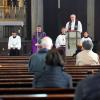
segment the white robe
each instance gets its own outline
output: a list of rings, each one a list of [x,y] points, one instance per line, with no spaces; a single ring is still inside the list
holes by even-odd
[[[21,48],[21,37],[17,35],[16,38],[13,38],[13,36],[10,36],[8,42],[8,49],[15,48],[17,48],[19,51]]]
[[[67,56],[71,56],[75,53],[76,49],[76,47],[79,43],[80,44],[81,35],[82,29],[82,25],[80,21],[78,21],[77,31],[76,29],[75,31],[75,20],[71,22],[71,28],[69,33],[69,25],[70,21],[68,23],[67,21],[66,27],[66,31],[68,31],[67,33],[69,34],[69,38],[68,43],[69,46],[68,51],[66,51]],[[66,50],[67,50],[67,49],[66,48]],[[68,52],[68,53],[67,54],[67,52]]]
[[[58,37],[56,39],[55,45],[57,49],[58,48],[62,46],[65,46],[66,44],[66,35],[63,35],[62,34],[58,35]]]
[[[84,36],[82,39],[81,37],[80,44],[81,46],[83,42],[88,40],[91,41],[93,40],[89,37],[85,38]]]
[[[80,21],[78,21],[78,27],[77,31],[81,33],[82,31],[82,25]],[[71,30],[74,30],[75,25],[75,21],[74,20],[71,24]],[[67,22],[66,27],[66,32],[68,30],[69,26],[69,22]]]

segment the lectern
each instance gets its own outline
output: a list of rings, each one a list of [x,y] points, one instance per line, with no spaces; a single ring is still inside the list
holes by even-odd
[[[77,48],[78,43],[79,44],[81,37],[81,33],[78,31],[67,31],[66,34],[66,48],[65,52],[66,56],[72,56],[75,52]]]

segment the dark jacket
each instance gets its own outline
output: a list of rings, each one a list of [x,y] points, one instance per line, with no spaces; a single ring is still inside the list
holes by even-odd
[[[41,75],[44,70],[45,62],[45,57],[48,51],[47,49],[39,49],[41,50],[37,53],[32,55],[29,61],[29,71],[35,73],[33,74],[37,76]]]
[[[77,87],[75,95],[75,99],[73,100],[100,100],[100,73],[97,74],[93,76],[94,75],[90,76],[89,76],[84,80],[79,83]]]
[[[72,78],[69,74],[65,73],[64,72],[62,68],[63,67],[55,66],[46,66],[46,68],[42,75],[35,80],[33,80],[33,87],[41,88],[45,88],[43,87],[48,88],[52,87],[67,88],[72,87]]]

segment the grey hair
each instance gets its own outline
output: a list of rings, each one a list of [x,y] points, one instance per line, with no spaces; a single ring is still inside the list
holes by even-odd
[[[51,49],[53,45],[53,42],[51,38],[47,36],[45,37],[42,39],[41,38],[41,42],[40,45],[47,48],[47,49]]]
[[[92,50],[93,48],[93,42],[89,40],[85,40],[82,44],[83,48],[86,50]]]

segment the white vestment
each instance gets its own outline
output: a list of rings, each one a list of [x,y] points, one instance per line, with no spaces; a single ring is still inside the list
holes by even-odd
[[[80,21],[78,21],[78,22],[77,30],[75,30],[81,33],[82,31],[82,25]],[[71,31],[72,30],[74,30],[75,26],[75,21],[71,22]],[[69,24],[70,22],[67,22],[66,27],[66,31],[69,30]]]
[[[15,48],[17,48],[19,51],[21,48],[21,37],[17,35],[14,39],[13,36],[10,36],[8,42],[8,49]]]
[[[67,22],[67,24],[66,24],[66,31],[68,32],[66,33],[66,38],[68,42],[68,44],[66,44],[66,56],[72,56],[75,52],[76,51],[77,45],[79,45],[80,44],[80,39],[81,39],[82,25],[80,21],[77,21],[77,26],[75,20],[70,23],[70,21],[69,22]],[[69,27],[71,28],[69,29]],[[67,46],[67,45],[69,45]],[[76,28],[77,27],[77,28]],[[68,48],[67,48],[68,47]]]
[[[66,42],[65,36],[67,35],[63,35],[62,34],[58,35],[58,37],[56,39],[55,45],[57,49],[58,48],[62,46],[65,46]]]
[[[81,46],[83,42],[88,40],[91,41],[93,40],[89,37],[85,38],[84,36],[82,39],[81,37],[80,44]]]

